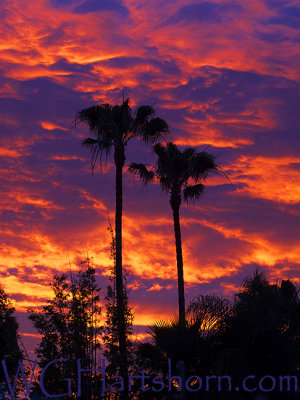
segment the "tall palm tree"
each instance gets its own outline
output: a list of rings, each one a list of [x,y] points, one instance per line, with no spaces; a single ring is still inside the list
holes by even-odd
[[[122,265],[122,221],[123,199],[122,191],[123,187],[122,183],[123,169],[126,158],[125,151],[128,142],[134,138],[138,138],[147,143],[155,143],[170,131],[167,124],[163,119],[154,116],[154,109],[148,105],[139,107],[134,113],[129,105],[129,99],[123,100],[122,104],[113,106],[109,104],[102,104],[83,109],[77,113],[76,121],[86,123],[93,137],[89,137],[83,141],[83,144],[90,149],[92,154],[91,161],[92,172],[94,170],[97,160],[102,160],[103,156],[107,157],[113,150],[114,154],[114,161],[116,169],[115,182],[115,193],[116,197],[115,210],[115,233],[116,255],[115,265],[116,271],[116,298],[118,317],[118,332],[120,363],[120,374],[126,381],[128,378],[128,374],[126,350],[126,332],[124,310],[123,274]]]
[[[131,163],[129,169],[130,173],[134,176],[138,175],[144,184],[154,181],[160,185],[161,189],[170,195],[170,203],[173,214],[174,229],[177,261],[178,287],[179,321],[181,328],[185,328],[185,308],[184,285],[183,259],[182,252],[182,244],[179,212],[182,201],[182,197],[187,202],[191,200],[195,201],[199,198],[203,191],[204,187],[203,183],[210,172],[217,172],[221,169],[215,162],[215,157],[205,151],[197,152],[196,149],[190,147],[181,152],[175,144],[169,142],[166,146],[159,144],[154,145],[154,151],[157,156],[157,162],[156,166],[147,166],[143,164]]]

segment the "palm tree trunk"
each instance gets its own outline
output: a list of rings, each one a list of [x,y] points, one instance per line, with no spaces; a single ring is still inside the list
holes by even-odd
[[[184,329],[186,324],[185,313],[185,307],[184,284],[183,262],[182,249],[181,233],[180,222],[180,217],[179,215],[180,203],[178,204],[171,204],[173,213],[174,230],[175,236],[176,253],[177,261],[178,288],[178,292],[179,314],[179,324],[182,329]]]
[[[125,310],[124,301],[123,279],[122,262],[122,211],[123,207],[122,190],[122,180],[123,168],[125,160],[124,150],[115,152],[116,174],[116,200],[115,223],[116,247],[116,294],[118,321],[118,331],[120,366],[120,375],[124,380],[124,390],[121,394],[121,399],[127,400],[128,396],[128,367],[127,363],[126,340]]]

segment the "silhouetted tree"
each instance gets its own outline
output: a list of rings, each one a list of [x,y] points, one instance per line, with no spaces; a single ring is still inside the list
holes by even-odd
[[[120,364],[118,346],[118,315],[116,301],[115,278],[116,255],[115,236],[111,224],[109,224],[108,230],[111,237],[110,259],[112,263],[110,271],[109,284],[107,288],[107,293],[105,298],[106,302],[106,318],[104,330],[103,342],[105,346],[104,355],[108,362],[108,365],[106,369],[108,377],[116,376],[118,372],[118,367]],[[131,339],[133,332],[132,326],[133,324],[133,315],[128,303],[128,296],[126,284],[126,276],[124,273],[123,280],[123,293],[125,312],[126,343],[126,347],[128,354],[128,359],[129,371],[134,361],[134,353],[133,344]],[[120,397],[120,393],[109,394],[115,399]],[[107,385],[107,392],[110,391],[109,385]]]
[[[175,239],[177,262],[178,286],[179,318],[179,323],[183,329],[185,325],[185,309],[184,280],[182,246],[179,210],[181,205],[182,197],[186,202],[198,200],[203,191],[204,187],[203,183],[210,172],[216,172],[220,169],[215,162],[215,157],[205,151],[197,152],[196,149],[190,147],[181,152],[174,143],[169,142],[166,146],[159,144],[154,145],[154,151],[157,157],[157,165],[148,167],[143,164],[131,163],[129,169],[133,176],[138,175],[145,185],[152,181],[160,185],[161,189],[170,195],[170,204],[173,212],[173,216]]]
[[[300,353],[300,304],[299,293],[294,284],[289,280],[273,283],[268,282],[263,273],[256,273],[245,280],[241,289],[234,297],[234,302],[212,295],[194,297],[187,310],[185,334],[183,336],[178,322],[162,322],[152,325],[149,330],[150,337],[138,346],[137,357],[137,364],[146,370],[146,374],[152,377],[160,375],[167,381],[168,375],[168,359],[172,359],[172,375],[184,376],[176,367],[178,360],[184,361],[186,379],[190,376],[199,376],[203,378],[203,386],[194,392],[186,391],[185,395],[186,399],[224,400],[229,398],[233,400],[284,399],[295,400],[299,398],[299,391],[294,389],[299,387]],[[138,399],[170,399],[179,398],[175,391],[170,391],[166,387],[158,393],[138,391]],[[267,390],[273,384],[272,379],[276,380],[276,386],[270,393],[262,392],[259,387],[260,379],[268,376],[272,378],[265,378],[264,386]],[[246,384],[249,389],[256,388],[253,392],[242,389],[243,379],[250,377]],[[208,388],[204,377],[214,377]],[[197,382],[190,381],[190,388],[197,389]],[[224,377],[221,381],[221,391],[219,388],[218,377]],[[287,377],[282,379],[282,390],[280,390],[281,377]],[[290,389],[287,388],[289,379]]]
[[[15,311],[11,301],[8,297],[3,288],[0,285],[0,361],[5,360],[6,365],[9,376],[15,376],[18,366],[18,361],[22,359],[23,357],[22,351],[20,349],[18,343],[18,324],[16,319],[14,315]],[[10,398],[7,392],[7,388],[6,379],[2,366],[1,365],[0,372],[0,398]],[[16,391],[18,391],[18,387]]]
[[[232,313],[226,322],[226,327],[222,341],[223,348],[220,352],[219,359],[215,367],[215,373],[227,374],[232,376],[238,385],[247,375],[256,375],[256,385],[260,378],[269,375],[274,377],[277,381],[276,388],[270,393],[272,399],[295,399],[299,395],[291,390],[290,394],[286,390],[279,391],[279,376],[297,376],[300,365],[300,303],[297,289],[290,280],[284,280],[277,284],[268,282],[264,274],[256,271],[254,275],[245,279],[241,291],[235,295],[235,300]],[[232,393],[232,399],[254,399],[257,394],[245,393]]]
[[[220,297],[211,294],[209,295],[199,295],[194,298],[190,303],[187,310],[187,314],[190,321],[194,324],[198,325],[202,332],[205,332],[206,336],[217,333],[215,331],[222,331],[226,325],[225,325],[229,316],[232,315],[232,305],[228,299]]]
[[[213,295],[197,296],[190,304],[187,310],[185,332],[184,336],[178,320],[168,321],[160,321],[150,326],[148,330],[149,338],[138,346],[137,357],[137,362],[141,368],[146,369],[147,375],[152,377],[160,375],[164,377],[164,383],[168,381],[169,368],[167,360],[171,360],[172,368],[172,375],[182,376],[182,392],[184,388],[184,381],[189,377],[195,375],[204,376],[209,374],[213,365],[218,357],[218,351],[220,347],[220,333],[223,329],[224,322],[231,312],[231,307],[229,301]],[[139,398],[144,399],[179,399],[179,394],[174,384],[173,389],[170,393],[166,384],[166,388],[157,394],[152,392],[139,393]],[[199,392],[197,396],[186,391],[184,397],[188,399],[199,398]],[[201,391],[201,399],[203,394]]]
[[[78,273],[64,274],[54,275],[52,286],[54,296],[42,310],[28,309],[30,319],[42,338],[36,352],[39,359],[39,365],[42,369],[51,361],[58,359],[69,359],[69,363],[56,364],[47,371],[47,379],[45,383],[46,390],[52,394],[54,387],[57,392],[67,392],[66,384],[62,382],[62,376],[77,380],[77,371],[76,360],[80,359],[82,369],[97,369],[97,355],[100,348],[100,334],[102,330],[99,319],[101,311],[99,304],[99,289],[95,281],[95,270],[91,267],[88,259],[85,264],[81,265],[82,269]],[[86,400],[95,398],[95,387],[92,374],[90,374],[88,384],[83,386],[82,397]]]
[[[167,123],[163,120],[154,116],[154,109],[149,106],[140,106],[134,114],[129,105],[129,99],[125,99],[121,105],[112,106],[109,104],[103,104],[94,106],[81,110],[77,115],[77,120],[86,123],[94,137],[85,139],[83,144],[89,148],[92,153],[91,166],[93,171],[96,162],[99,157],[101,162],[103,153],[107,157],[113,149],[114,155],[114,161],[116,169],[116,179],[115,177],[116,191],[115,226],[116,244],[116,287],[118,320],[118,334],[120,358],[120,374],[124,377],[126,388],[128,382],[126,340],[125,312],[122,263],[122,212],[123,206],[122,181],[123,169],[126,158],[125,151],[128,142],[134,138],[138,138],[147,143],[154,143],[169,131]],[[127,393],[125,390],[123,397],[127,398]]]

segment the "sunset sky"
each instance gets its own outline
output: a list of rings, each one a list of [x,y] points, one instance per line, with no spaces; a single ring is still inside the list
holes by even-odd
[[[26,319],[26,307],[43,304],[51,294],[49,284],[54,273],[78,269],[79,261],[88,255],[94,259],[103,300],[110,265],[109,250],[108,215],[114,219],[114,167],[111,158],[101,172],[99,167],[91,176],[89,152],[80,145],[89,134],[85,125],[73,127],[77,110],[99,103],[121,104],[123,91],[133,108],[143,104],[153,105],[157,115],[169,123],[175,143],[181,146],[194,146],[217,156],[217,161],[227,172],[232,184],[223,176],[209,177],[204,195],[196,205],[182,206],[181,214],[187,302],[197,294],[211,292],[225,296],[235,293],[244,278],[259,267],[271,280],[291,278],[297,285],[300,281],[300,0],[122,0],[9,0],[0,2],[0,135],[0,172],[1,176],[0,209],[0,282],[14,302],[25,339],[36,333]],[[177,311],[176,265],[172,216],[168,198],[158,187],[150,186],[145,191],[125,173],[124,178],[124,264],[127,271],[131,302],[139,329],[156,319],[172,315]],[[127,162],[154,162],[150,147],[132,141],[127,149]]]

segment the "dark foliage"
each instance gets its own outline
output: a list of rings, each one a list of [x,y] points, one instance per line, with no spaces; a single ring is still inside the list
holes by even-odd
[[[7,296],[7,295],[2,287],[0,285],[0,361],[5,360],[6,365],[9,376],[15,376],[18,366],[18,361],[23,359],[23,355],[19,347],[18,340],[18,328],[19,326],[16,319],[14,315],[15,309],[12,304],[11,300]],[[0,374],[0,398],[7,398],[7,387],[6,380],[2,366],[1,365]],[[21,389],[19,385],[16,392]]]
[[[98,362],[97,356],[100,349],[100,335],[102,331],[99,320],[101,311],[99,303],[99,290],[95,281],[95,270],[91,267],[89,259],[82,266],[81,270],[77,273],[71,273],[68,280],[68,274],[54,275],[52,285],[53,297],[42,310],[28,309],[29,317],[42,338],[36,352],[39,359],[39,365],[42,369],[51,361],[58,359],[68,359],[68,362],[58,363],[48,368],[45,378],[45,388],[50,393],[64,393],[68,392],[66,382],[62,382],[62,377],[72,378],[73,382],[77,382],[77,369],[76,360],[80,358],[82,369],[96,369]],[[93,373],[87,377],[88,384],[84,385],[83,392],[83,398],[94,398],[96,390]]]
[[[117,319],[118,317],[116,301],[115,276],[115,267],[116,263],[115,237],[111,224],[109,224],[108,230],[111,237],[111,252],[110,257],[112,264],[110,272],[109,283],[107,289],[107,293],[105,298],[106,302],[106,318],[104,330],[103,342],[105,347],[104,354],[108,364],[106,368],[107,376],[108,379],[114,376],[118,375],[118,368],[120,364],[120,360],[118,336],[118,323]],[[129,366],[129,374],[134,361],[134,352],[132,340],[131,340],[133,332],[132,326],[134,317],[128,303],[128,296],[126,284],[126,275],[124,275],[123,290],[125,309],[126,344],[128,364]],[[110,393],[112,399],[116,399],[119,398],[118,393]],[[105,390],[109,393],[109,384]]]
[[[246,279],[239,293],[236,294],[233,302],[211,295],[196,297],[190,304],[187,311],[187,323],[184,335],[179,327],[178,321],[156,323],[149,328],[149,339],[138,346],[137,361],[140,369],[144,368],[150,377],[161,375],[167,386],[168,380],[168,359],[172,360],[172,374],[188,377],[197,376],[202,378],[202,388],[198,391],[199,384],[196,379],[190,381],[189,388],[194,389],[194,393],[190,391],[179,393],[176,387],[176,379],[171,392],[167,387],[159,393],[139,391],[139,399],[197,399],[202,398],[207,400],[224,399],[242,400],[275,399],[299,399],[299,393],[295,391],[295,379],[291,379],[290,392],[284,379],[281,392],[280,387],[280,377],[297,377],[300,384],[300,302],[297,289],[291,281],[287,280],[274,284],[269,283],[263,274],[256,272],[253,276]],[[277,384],[271,392],[259,390],[259,380],[267,376],[272,376]],[[247,376],[256,376],[247,382],[247,388],[258,388],[253,392],[242,390],[242,383]],[[266,378],[263,382],[263,388],[269,389],[272,385],[272,380]],[[224,377],[221,383],[218,388],[217,377]],[[184,366],[184,373],[180,372],[180,360]],[[208,384],[206,377],[216,376]],[[229,381],[227,377],[231,378],[231,392]],[[237,392],[236,387],[241,389]]]

